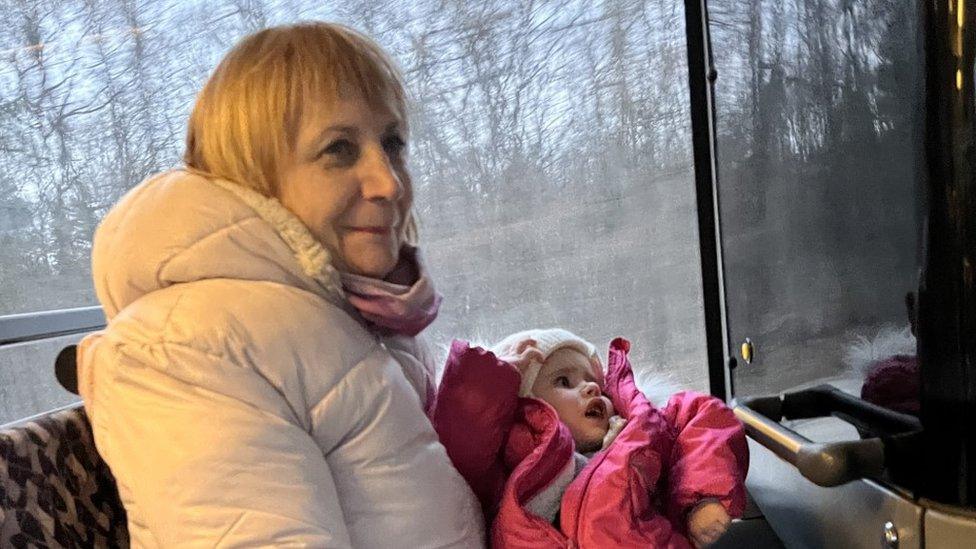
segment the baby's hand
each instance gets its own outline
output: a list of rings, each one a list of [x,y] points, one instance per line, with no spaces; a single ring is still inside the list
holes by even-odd
[[[532,362],[544,362],[545,358],[541,351],[538,349],[536,340],[528,339],[520,342],[514,349],[510,349],[508,353],[498,357],[502,361],[509,363],[517,369],[522,375]]]
[[[689,535],[695,547],[700,548],[711,544],[718,540],[726,531],[731,521],[723,505],[714,499],[707,499],[697,504],[688,515],[688,527]]]
[[[616,415],[613,415],[609,421],[609,428],[603,440],[601,450],[607,448],[625,427],[627,420]]]

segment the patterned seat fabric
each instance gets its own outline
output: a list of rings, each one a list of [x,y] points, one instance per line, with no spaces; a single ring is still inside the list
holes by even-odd
[[[0,430],[0,547],[129,547],[125,512],[119,498],[114,478],[96,451],[90,425],[83,409],[78,406],[27,420]]]

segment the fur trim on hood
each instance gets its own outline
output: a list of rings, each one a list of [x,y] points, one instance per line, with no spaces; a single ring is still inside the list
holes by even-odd
[[[912,335],[909,327],[900,328],[893,326],[884,326],[872,337],[858,335],[845,351],[844,362],[848,367],[862,377],[868,374],[870,368],[878,362],[896,355],[916,355],[916,338]]]
[[[330,254],[311,234],[299,219],[276,200],[229,181],[218,180],[176,169],[151,177],[128,192],[104,218],[95,234],[92,253],[92,269],[96,292],[109,322],[120,311],[143,296],[174,284],[214,278],[257,280],[291,285],[321,295],[344,309],[351,309],[344,297],[338,272],[332,267]]]

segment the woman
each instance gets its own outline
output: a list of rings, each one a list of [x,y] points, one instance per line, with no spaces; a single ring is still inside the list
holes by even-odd
[[[189,122],[185,169],[152,177],[128,193],[104,219],[93,241],[93,272],[97,293],[110,323],[104,332],[86,339],[79,350],[80,387],[99,451],[116,476],[134,546],[468,547],[482,545],[483,532],[477,500],[451,465],[424,412],[433,391],[432,369],[413,336],[433,320],[439,300],[412,248],[411,184],[405,165],[406,118],[404,92],[398,74],[382,50],[358,33],[336,25],[313,23],[267,29],[242,40],[222,61],[201,92]]]

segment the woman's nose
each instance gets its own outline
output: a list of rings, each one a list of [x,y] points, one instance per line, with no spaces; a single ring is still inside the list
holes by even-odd
[[[362,195],[366,200],[382,200],[397,201],[402,195],[404,191],[400,176],[394,168],[389,158],[380,147],[378,151],[370,151],[366,156],[361,172]]]

